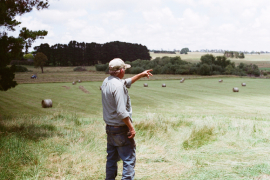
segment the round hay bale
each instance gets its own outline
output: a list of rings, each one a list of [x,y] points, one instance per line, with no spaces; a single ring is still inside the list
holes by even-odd
[[[233,92],[239,92],[239,89],[236,87],[234,87],[233,90]]]
[[[246,86],[246,83],[242,83],[242,86]]]
[[[146,83],[144,83],[144,87],[148,87],[148,84]]]
[[[166,87],[166,84],[162,84],[162,87]]]
[[[72,81],[72,85],[76,85],[76,84],[75,80],[73,83]]]
[[[78,83],[81,83],[81,80],[78,80]]]
[[[184,83],[185,79],[183,77],[181,81],[180,79],[180,83]]]
[[[44,101],[43,99],[41,103],[43,108],[48,108],[52,107],[52,100],[50,99],[44,99]]]
[[[219,82],[223,82],[222,78],[221,80],[220,78]]]

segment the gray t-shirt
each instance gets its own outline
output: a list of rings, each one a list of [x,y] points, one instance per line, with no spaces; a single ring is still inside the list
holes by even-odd
[[[126,124],[121,120],[129,116],[131,120],[132,112],[131,103],[127,88],[130,88],[132,82],[131,78],[125,79],[124,80],[114,76],[108,76],[103,82],[102,87],[101,85],[102,96],[103,114],[103,118],[106,124],[114,126],[123,126]]]

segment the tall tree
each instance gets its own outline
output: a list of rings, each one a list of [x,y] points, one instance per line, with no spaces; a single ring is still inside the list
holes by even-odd
[[[24,40],[25,44],[25,54],[29,53],[28,52],[28,48],[31,47],[32,44],[36,39],[41,38],[41,39],[45,37],[43,36],[46,36],[48,32],[44,30],[34,31],[29,30],[25,27],[24,26],[20,32],[19,37],[20,37]]]
[[[14,81],[15,73],[14,75],[15,70],[14,67],[6,67],[12,59],[20,59],[23,55],[22,50],[25,45],[27,40],[31,38],[30,34],[36,31],[29,32],[27,38],[20,37],[16,38],[8,35],[7,31],[15,31],[15,27],[22,23],[15,19],[16,16],[24,14],[30,12],[34,7],[38,10],[45,8],[48,8],[48,0],[1,0],[0,3],[0,89],[5,91],[11,88],[16,86],[18,84]]]

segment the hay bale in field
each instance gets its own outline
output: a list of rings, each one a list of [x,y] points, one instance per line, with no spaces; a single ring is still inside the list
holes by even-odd
[[[73,84],[71,85],[76,85],[76,81],[75,81],[71,83]]]
[[[144,87],[148,87],[148,84],[146,83],[144,83]]]
[[[44,99],[44,101],[43,99],[41,103],[43,108],[48,108],[52,107],[52,100],[50,99]]]
[[[181,81],[180,79],[180,83],[184,83],[185,79],[183,77]]]
[[[246,83],[243,83],[240,85],[245,86],[246,86]]]
[[[239,92],[239,89],[236,87],[234,87],[233,90],[233,92]]]
[[[162,84],[162,87],[166,87],[166,84]]]
[[[221,80],[220,78],[219,82],[223,82],[222,78]]]
[[[78,83],[81,83],[81,80],[78,80]]]

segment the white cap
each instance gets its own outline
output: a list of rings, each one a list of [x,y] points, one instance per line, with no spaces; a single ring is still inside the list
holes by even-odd
[[[123,60],[119,58],[115,58],[109,62],[109,68],[111,71],[115,71],[120,69],[122,68],[126,69],[131,67],[131,65],[129,64],[125,64]]]

